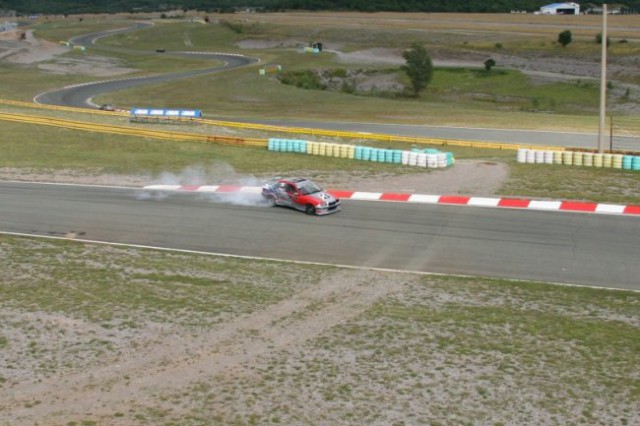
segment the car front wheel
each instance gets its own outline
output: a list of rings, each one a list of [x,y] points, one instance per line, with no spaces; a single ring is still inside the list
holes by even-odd
[[[309,215],[314,215],[316,214],[316,210],[314,205],[308,204],[305,209],[305,213]]]

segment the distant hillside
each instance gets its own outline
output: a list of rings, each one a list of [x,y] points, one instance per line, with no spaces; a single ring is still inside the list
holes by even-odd
[[[304,10],[348,10],[374,12],[378,11],[423,12],[458,12],[481,13],[501,13],[515,10],[532,12],[553,1],[535,0],[496,0],[492,1],[478,0],[110,0],[0,0],[0,9],[14,10],[21,14],[52,14],[125,13],[161,11],[180,9],[187,10],[197,10],[207,12],[225,12],[230,13],[240,9],[253,8],[263,11]],[[636,10],[640,9],[640,1],[634,0],[624,3],[627,7]],[[583,10],[591,6],[600,6],[603,1],[583,4]]]

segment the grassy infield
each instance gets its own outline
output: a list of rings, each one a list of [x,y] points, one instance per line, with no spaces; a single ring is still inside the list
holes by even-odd
[[[263,411],[238,405],[236,413],[218,414],[220,423],[310,422],[295,395],[308,387],[309,376],[323,385],[321,407],[327,408],[326,421],[349,419],[357,425],[389,420],[383,409],[402,407],[404,419],[411,423],[521,423],[539,412],[549,423],[624,424],[635,418],[640,389],[637,371],[640,338],[637,294],[455,277],[428,277],[368,309],[363,315],[306,343],[313,363],[288,353],[274,359],[257,382],[250,381],[254,408],[278,395],[283,384],[290,396],[286,410]],[[284,273],[270,264],[99,247],[88,250],[69,242],[45,242],[2,236],[0,240],[0,270],[7,271],[0,286],[2,306],[18,310],[59,314],[111,329],[135,331],[141,321],[177,322],[194,333],[232,316],[257,310],[300,291],[300,278],[310,270],[290,265]],[[123,104],[163,104],[170,99],[184,108],[202,105],[209,115],[280,116],[308,111],[310,115],[327,120],[338,111],[342,119],[380,119],[391,114],[400,122],[417,117],[448,124],[496,122],[496,112],[478,109],[478,102],[438,103],[438,93],[451,84],[462,85],[461,78],[470,79],[470,86],[486,85],[507,93],[517,88],[521,96],[533,98],[517,72],[493,77],[472,78],[473,72],[439,71],[429,94],[436,106],[417,100],[385,100],[326,93],[303,93],[257,77],[255,69],[176,83],[171,88],[149,92],[147,88],[106,96],[103,100]],[[0,167],[66,168],[124,173],[177,169],[211,160],[227,162],[241,172],[294,171],[289,156],[269,156],[251,150],[97,135],[2,122]],[[639,176],[621,171],[518,166],[512,152],[459,150],[455,156],[508,162],[513,174],[502,192],[506,194],[616,202],[638,202]],[[244,24],[239,35],[223,27],[206,27],[199,24],[163,23],[162,29],[104,40],[113,49],[135,44],[137,49],[182,49],[187,38],[198,48],[228,48],[240,37],[259,38],[267,26]],[[47,377],[75,365],[63,346],[53,358],[36,350],[44,334],[34,323],[2,320],[0,349],[8,348],[39,365],[34,377]],[[71,77],[49,76],[44,80],[36,70],[19,71],[2,66],[0,74],[16,84],[0,86],[0,96],[26,100],[39,91],[71,82]],[[190,393],[192,422],[211,417],[206,407],[226,392],[240,402],[249,390],[239,383],[222,381],[216,390],[202,383]],[[570,85],[535,88],[537,94],[565,112],[575,103],[595,104],[597,96],[595,87]],[[332,66],[326,57],[307,57],[271,50],[260,53],[270,61],[293,67]],[[60,40],[96,28],[88,22],[45,25],[41,35]],[[503,127],[540,120],[540,115],[523,113],[526,106],[519,101],[499,124]],[[335,159],[320,166],[330,169],[392,170],[391,166],[350,163]],[[0,372],[0,388],[11,386],[15,371],[27,365],[11,358]],[[128,55],[131,67],[168,71],[163,61]],[[83,350],[98,357],[113,350],[107,340],[83,342]],[[135,413],[135,419],[181,422],[170,414],[152,411]],[[343,29],[356,50],[359,39],[381,37],[360,29]],[[326,353],[354,353],[358,362],[345,367]],[[299,36],[303,29],[278,25],[268,28],[277,35]],[[300,155],[294,168],[318,169],[317,162]],[[393,400],[376,400],[375,386],[390,388]],[[519,401],[516,393],[503,391],[508,383],[536,401]],[[544,121],[551,126],[567,121],[565,116],[544,115]],[[594,117],[576,116],[573,122],[592,127]],[[415,407],[412,395],[434,403]],[[331,36],[329,30],[322,29],[318,38]],[[267,282],[252,279],[258,275],[268,277]],[[569,99],[564,106],[556,92]],[[209,66],[193,60],[189,66]],[[426,374],[423,363],[434,365]],[[393,101],[393,108],[379,107]]]

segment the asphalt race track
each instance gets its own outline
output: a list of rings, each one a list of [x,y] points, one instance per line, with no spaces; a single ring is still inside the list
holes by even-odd
[[[0,232],[76,238],[80,240],[113,242],[245,256],[415,271],[489,276],[640,290],[640,265],[637,248],[640,237],[640,221],[638,217],[416,204],[389,203],[345,200],[343,212],[325,217],[311,217],[288,209],[236,203],[219,195],[173,193],[165,197],[155,197],[139,189],[0,182]],[[430,137],[566,146],[595,146],[595,135],[508,131],[362,123],[321,123],[304,121],[271,123],[272,124]],[[258,59],[234,55],[210,54],[212,58],[225,61],[222,67],[148,77],[107,81],[67,88],[40,95],[37,102],[88,108],[90,99],[98,94],[137,86],[210,73],[250,64]],[[78,44],[89,45],[98,39],[124,30],[88,34],[73,40]],[[638,138],[628,138],[629,147],[639,146]],[[123,31],[142,29],[138,26]]]
[[[92,107],[91,98],[99,94],[122,90],[142,85],[158,83],[210,74],[248,65],[259,61],[257,58],[231,54],[219,53],[198,53],[198,57],[222,61],[224,65],[206,69],[172,73],[144,77],[115,79],[68,87],[39,95],[34,99],[37,103],[78,107]],[[83,46],[90,46],[98,39],[119,33],[135,31],[150,26],[150,24],[137,24],[130,28],[89,34],[71,39],[75,44]],[[182,56],[190,56],[189,52],[162,53],[169,57],[173,55]],[[112,49],[116,50],[125,51],[141,54],[139,52],[127,49]]]
[[[640,290],[640,265],[637,248],[640,240],[640,221],[638,217],[551,212],[508,210],[485,208],[357,201],[345,200],[344,211],[324,217],[309,216],[286,208],[271,208],[210,194],[172,193],[162,197],[139,189],[30,183],[0,182],[0,231],[35,235],[69,237],[85,240],[125,243],[235,255],[416,271],[490,276]]]

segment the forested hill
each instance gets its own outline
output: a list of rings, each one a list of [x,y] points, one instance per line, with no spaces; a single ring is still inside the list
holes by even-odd
[[[549,0],[495,0],[491,1],[481,0],[54,0],[0,0],[0,9],[14,10],[19,14],[61,14],[139,12],[163,11],[179,9],[186,10],[196,10],[206,12],[233,12],[240,9],[252,8],[260,11],[311,10],[362,11],[368,12],[385,11],[408,12],[450,12],[495,13],[509,12],[515,10],[532,12],[553,1]],[[640,9],[640,0],[628,0],[624,5],[632,9]],[[581,5],[583,9],[602,5],[602,0]]]

